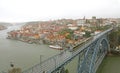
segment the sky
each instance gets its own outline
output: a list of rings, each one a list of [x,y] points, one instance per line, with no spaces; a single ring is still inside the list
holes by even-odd
[[[68,19],[74,19],[83,18],[85,16],[87,18],[91,18],[92,16],[96,16],[98,18],[120,18],[120,0],[0,0],[0,22],[22,22],[33,21],[52,20],[65,18]]]

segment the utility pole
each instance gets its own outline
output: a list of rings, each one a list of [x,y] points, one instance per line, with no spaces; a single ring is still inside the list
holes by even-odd
[[[40,65],[42,63],[42,59],[43,55],[40,55]]]
[[[56,68],[56,61],[55,57],[53,57],[55,64],[55,70]]]
[[[40,68],[42,72],[42,60],[43,55],[40,55]],[[43,72],[44,73],[44,70]]]

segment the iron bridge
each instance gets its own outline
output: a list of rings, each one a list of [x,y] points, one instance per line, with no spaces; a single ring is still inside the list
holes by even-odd
[[[70,62],[71,62],[77,55],[79,59],[78,60],[78,65],[76,71],[77,69],[77,73],[96,73],[96,71],[98,68],[98,67],[101,63],[103,59],[108,51],[109,49],[110,51],[108,35],[113,29],[112,27],[107,30],[98,34],[99,35],[95,35],[90,41],[86,41],[86,40],[83,42],[87,42],[85,44],[81,46],[77,46],[78,50],[74,52],[69,52],[69,50],[68,49],[44,61],[32,67],[27,70],[26,70],[21,73],[65,73],[64,70],[64,66],[68,64]]]

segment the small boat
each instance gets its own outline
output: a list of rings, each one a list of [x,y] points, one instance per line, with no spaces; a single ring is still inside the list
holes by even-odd
[[[49,47],[55,49],[59,50],[63,50],[63,48],[58,45],[49,45]]]

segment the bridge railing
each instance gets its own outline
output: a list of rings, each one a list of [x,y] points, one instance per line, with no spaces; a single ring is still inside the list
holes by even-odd
[[[62,62],[66,61],[66,57],[67,59],[70,55],[70,53],[66,50],[62,52],[50,58],[49,58],[42,62],[32,67],[27,70],[26,70],[21,73],[43,73],[44,71],[47,72],[53,69],[54,67],[54,69],[58,67],[58,66],[62,64]]]
[[[23,73],[43,73],[45,71],[46,72],[50,72],[55,69],[59,67],[63,64],[64,64],[69,60],[75,56],[82,50],[92,42],[88,42],[90,43],[84,45],[83,47],[82,45],[82,48],[78,50],[73,53],[74,52],[70,52],[68,51],[69,49],[66,50],[50,58],[49,58],[42,62],[32,67],[27,70],[22,72]]]

